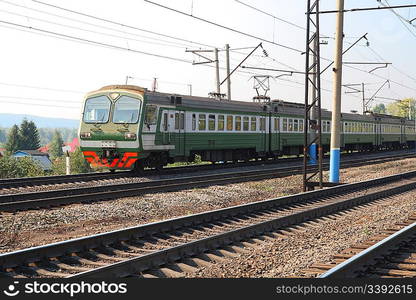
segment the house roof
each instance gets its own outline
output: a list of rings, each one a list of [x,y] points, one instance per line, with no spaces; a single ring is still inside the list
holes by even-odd
[[[13,156],[20,155],[24,154],[32,156],[48,156],[48,154],[46,153],[41,152],[37,150],[18,150],[14,152]]]
[[[35,162],[39,164],[41,168],[45,171],[48,171],[52,169],[52,163],[49,158],[49,156],[47,153],[43,153],[36,150],[19,150],[15,152],[14,151],[13,157],[17,158],[18,159],[24,157],[31,157]]]

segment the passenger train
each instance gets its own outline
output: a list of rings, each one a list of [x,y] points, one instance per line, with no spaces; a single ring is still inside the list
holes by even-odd
[[[265,103],[221,100],[207,98],[149,91],[141,87],[130,85],[111,85],[86,94],[79,128],[80,146],[86,160],[92,165],[107,168],[112,171],[119,169],[141,170],[145,167],[160,168],[169,163],[194,161],[196,155],[200,155],[203,161],[218,162],[273,158],[285,155],[298,155],[303,153],[304,105],[276,100]],[[414,147],[416,138],[414,122],[403,118],[372,113],[364,115],[349,113],[342,113],[341,151],[371,151]],[[331,122],[331,112],[322,109],[322,139],[324,151],[329,150]]]

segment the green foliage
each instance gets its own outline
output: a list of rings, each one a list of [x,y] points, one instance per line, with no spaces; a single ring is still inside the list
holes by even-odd
[[[8,134],[6,146],[5,147],[7,152],[10,154],[14,153],[15,151],[19,149],[21,143],[20,139],[20,135],[19,128],[17,125],[14,125],[11,129]]]
[[[78,147],[73,153],[70,153],[71,174],[88,173],[92,171],[92,170],[89,164],[84,158],[83,154]],[[57,175],[64,175],[66,172],[66,158],[64,155],[53,160],[53,164],[52,169],[54,174]]]
[[[59,157],[63,155],[62,147],[64,143],[64,142],[60,133],[58,130],[55,130],[54,136],[53,136],[51,144],[50,143],[49,153],[53,159],[54,158]]]
[[[0,158],[0,178],[16,178],[27,177],[40,176],[44,176],[44,172],[39,164],[35,162],[32,158],[28,157],[15,158],[8,156]]]
[[[386,114],[387,110],[386,112],[386,106],[382,103],[378,104],[371,110],[375,113],[382,114]]]
[[[7,133],[6,129],[0,128],[0,144],[5,143],[7,140]]]
[[[60,132],[62,139],[65,142],[70,142],[75,138],[77,137],[78,133],[76,128],[39,128],[40,141],[41,145],[46,145],[50,143],[53,139],[56,129]]]
[[[20,127],[20,146],[19,148],[23,150],[35,150],[39,148],[40,146],[40,142],[39,133],[35,124],[33,121],[29,121],[26,119],[24,119],[21,124]]]
[[[407,98],[400,101],[398,101],[391,103],[387,105],[387,112],[388,114],[400,117],[414,119],[415,117],[415,108],[416,100],[412,98]]]

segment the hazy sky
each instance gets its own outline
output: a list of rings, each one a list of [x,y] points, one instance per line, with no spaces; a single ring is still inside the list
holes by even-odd
[[[140,0],[74,0],[70,1],[46,0],[39,1],[160,34],[155,34],[69,12],[30,0],[0,0],[0,20],[2,43],[0,62],[0,113],[18,113],[65,118],[78,119],[84,94],[105,85],[125,83],[126,76],[130,76],[129,83],[150,88],[153,76],[159,79],[159,91],[167,92],[188,93],[190,83],[194,95],[205,96],[214,89],[214,69],[206,65],[193,65],[187,61],[198,60],[190,53],[185,53],[185,48],[192,49],[215,47],[223,48],[226,43],[230,43],[232,49],[256,46],[261,41],[175,13]],[[372,66],[360,65],[351,66],[360,70],[344,67],[344,84],[366,82],[366,94],[369,98],[388,78],[392,81],[390,87],[386,86],[380,91],[379,96],[390,98],[414,97],[416,93],[416,64],[415,60],[416,28],[404,22],[416,18],[416,8],[396,10],[403,19],[388,10],[345,13],[345,48],[367,31],[370,47],[362,42],[345,55],[344,61],[355,62],[392,62],[393,66],[368,73]],[[297,25],[301,28],[288,24],[247,7],[234,0],[180,0],[174,1],[154,0],[160,3],[238,30],[301,50],[305,50],[305,19],[306,0],[240,0],[246,3]],[[270,57],[265,58],[260,50],[246,61],[245,66],[287,69],[304,70],[304,55],[266,42],[262,42]],[[303,102],[303,74],[272,80],[270,95],[274,98],[297,102]],[[255,74],[262,75],[279,75],[279,73],[240,69],[232,78],[232,99],[250,101],[255,94],[251,77]],[[343,111],[361,110],[361,94],[343,95],[342,104]],[[329,70],[323,77],[323,106],[330,110],[332,83],[332,75]],[[335,15],[328,14],[321,17],[321,34],[333,38]],[[346,0],[346,8],[375,7],[380,4],[375,0]],[[322,45],[322,58],[333,60],[334,40],[330,38],[327,45]],[[244,49],[231,52],[232,67],[236,66],[251,49]],[[321,10],[335,9],[335,0],[321,0]],[[138,52],[143,52],[180,59],[186,62],[146,55]],[[416,1],[389,1],[390,5],[407,4],[416,4]],[[220,65],[225,68],[224,52],[220,52]],[[87,42],[87,40],[108,45],[101,46]],[[328,62],[323,59],[322,66],[326,66]],[[221,78],[225,75],[222,69]],[[226,92],[225,84],[222,91]]]

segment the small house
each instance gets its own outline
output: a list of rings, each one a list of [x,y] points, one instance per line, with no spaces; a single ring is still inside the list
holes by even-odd
[[[44,171],[51,171],[52,169],[52,163],[47,153],[44,153],[37,150],[16,150],[18,151],[14,152],[13,157],[17,158],[26,157],[30,157],[41,166]]]

